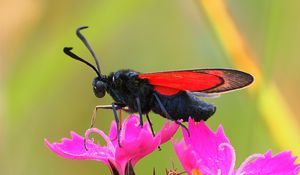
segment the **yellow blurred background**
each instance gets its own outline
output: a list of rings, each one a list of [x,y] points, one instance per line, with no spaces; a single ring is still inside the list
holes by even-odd
[[[47,138],[51,141],[57,141],[62,137],[68,137],[71,130],[83,134],[88,127],[91,115],[96,104],[110,104],[113,100],[107,96],[103,99],[97,99],[92,92],[91,81],[97,75],[85,65],[71,59],[62,53],[62,47],[73,46],[75,52],[93,62],[87,50],[75,35],[75,29],[82,25],[91,26],[84,33],[100,59],[102,72],[106,74],[124,68],[130,68],[137,71],[144,72],[183,69],[221,67],[240,69],[255,74],[256,82],[250,89],[225,94],[216,99],[206,99],[218,106],[217,112],[207,123],[215,130],[219,124],[222,124],[236,151],[238,165],[251,153],[263,153],[271,148],[276,152],[288,149],[292,150],[294,155],[300,155],[300,113],[298,109],[300,96],[299,55],[300,35],[299,9],[300,2],[296,0],[284,1],[253,0],[249,1],[227,0],[167,0],[163,1],[153,0],[119,0],[83,1],[1,0],[0,5],[0,20],[1,24],[0,43],[0,174],[7,175],[26,174],[30,175],[65,174],[79,175],[86,174],[109,174],[109,170],[104,164],[93,161],[77,161],[60,158],[45,147],[42,139]],[[173,160],[177,169],[182,169],[170,143],[162,146],[162,151],[157,151],[137,163],[136,174],[152,174],[152,170],[155,166],[157,174],[163,174],[165,169],[172,167]],[[97,117],[96,127],[107,131],[113,118],[112,111],[99,111]],[[157,115],[151,114],[155,129],[158,130],[165,120]],[[181,138],[181,133],[177,132],[177,138]]]

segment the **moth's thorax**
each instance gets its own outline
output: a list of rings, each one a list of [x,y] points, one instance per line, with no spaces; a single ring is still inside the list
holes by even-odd
[[[138,97],[140,100],[142,111],[149,111],[152,104],[152,97],[153,89],[152,85],[149,84],[147,80],[139,78],[139,73],[131,70],[121,70],[110,74],[107,78],[108,82],[108,86],[107,91],[115,101],[116,102],[123,104],[129,107],[132,113],[133,112],[137,112],[136,98]]]
[[[119,70],[121,71],[114,72],[109,75],[107,79],[108,79],[108,84],[109,84],[111,88],[121,90],[130,90],[128,86],[131,82],[132,83],[138,79],[138,73],[131,70]]]
[[[136,86],[136,82],[138,78],[138,73],[134,71],[130,70],[119,70],[121,71],[114,72],[110,74],[107,78],[108,82],[108,86],[107,91],[112,97],[116,102],[126,104],[127,99],[133,92],[134,86]]]

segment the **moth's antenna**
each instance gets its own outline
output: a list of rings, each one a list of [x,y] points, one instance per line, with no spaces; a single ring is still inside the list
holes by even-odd
[[[88,26],[82,26],[78,28],[77,27],[76,34],[88,49],[91,54],[93,57],[95,61],[98,71],[98,72],[101,76],[101,69],[100,71],[99,61],[96,56],[96,55],[86,39],[81,33],[80,31],[84,29],[88,28]]]
[[[73,58],[84,63],[90,67],[97,73],[98,77],[101,77],[100,71],[99,73],[98,71],[92,64],[81,58],[72,52],[70,51],[74,48],[70,47],[64,47],[63,52],[64,50],[64,53]]]

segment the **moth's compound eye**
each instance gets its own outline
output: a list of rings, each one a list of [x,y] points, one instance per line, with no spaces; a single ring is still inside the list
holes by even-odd
[[[101,98],[105,96],[106,88],[106,83],[105,83],[97,78],[95,78],[95,80],[93,82],[93,90],[96,97]]]

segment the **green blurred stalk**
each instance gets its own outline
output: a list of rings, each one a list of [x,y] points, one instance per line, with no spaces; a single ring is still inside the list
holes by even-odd
[[[232,18],[229,13],[224,0],[198,0],[199,4],[204,11],[221,43],[225,52],[228,56],[228,57],[237,68],[252,73],[255,77],[255,83],[253,87],[249,89],[252,95],[257,95],[257,104],[259,109],[266,124],[269,129],[272,136],[276,143],[283,149],[292,150],[293,154],[300,155],[300,141],[298,137],[299,131],[299,127],[295,121],[295,117],[291,112],[283,97],[278,90],[275,84],[269,83],[266,79],[259,67],[258,67],[254,57]]]

